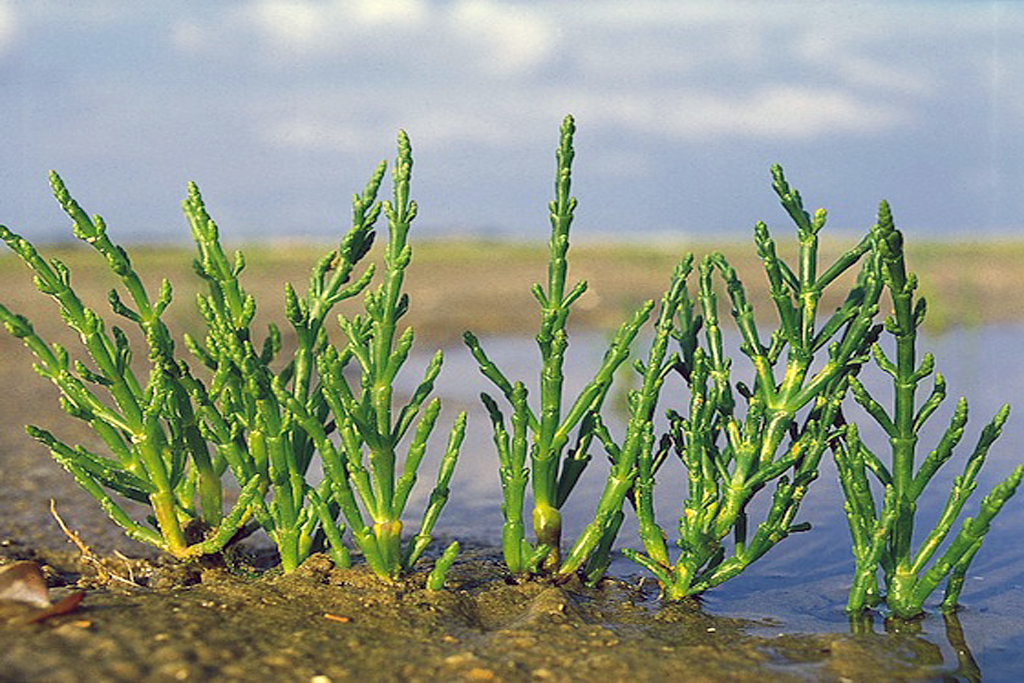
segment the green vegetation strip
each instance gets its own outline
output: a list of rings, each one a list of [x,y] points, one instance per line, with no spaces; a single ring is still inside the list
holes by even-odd
[[[184,207],[197,253],[188,275],[176,249],[137,249],[133,255],[110,239],[103,218],[85,213],[56,174],[50,175],[54,195],[98,269],[86,265],[84,250],[65,247],[49,258],[4,225],[0,237],[33,274],[34,288],[55,301],[57,315],[30,320],[16,311],[34,306],[30,287],[14,284],[14,268],[0,268],[0,321],[35,356],[37,372],[60,389],[62,409],[96,434],[89,446],[69,444],[40,426],[26,428],[129,535],[186,562],[220,553],[259,529],[277,544],[282,571],[291,573],[316,551],[347,568],[353,543],[376,576],[391,582],[415,571],[446,503],[466,428],[465,412],[453,418],[446,439],[430,439],[443,419],[433,388],[444,361],[438,350],[409,394],[394,390],[417,338],[448,344],[458,329],[493,392],[480,395],[491,424],[501,485],[504,563],[515,578],[596,583],[604,575],[626,514],[636,515],[643,547],[622,552],[655,576],[667,601],[681,600],[722,584],[810,523],[796,518],[827,450],[836,457],[856,564],[847,610],[853,613],[884,605],[895,618],[914,618],[940,584],[946,587],[941,609],[955,611],[967,571],[994,518],[1015,492],[1024,473],[1020,465],[982,499],[974,517],[963,517],[979,473],[1010,412],[1006,406],[983,428],[932,529],[916,544],[918,500],[933,490],[933,477],[953,456],[968,419],[963,399],[935,450],[920,458],[918,434],[947,394],[946,381],[937,373],[923,401],[917,391],[935,370],[935,359],[917,350],[922,326],[1016,321],[1021,314],[1023,245],[927,245],[909,251],[885,201],[858,240],[822,243],[826,211],[810,212],[777,165],[771,183],[796,237],[779,241],[765,222],[754,224],[754,247],[590,245],[569,250],[576,200],[571,193],[575,122],[568,116],[561,127],[548,247],[463,242],[423,244],[415,261],[409,235],[418,207],[410,197],[413,160],[409,138],[400,133],[389,199],[377,199],[387,171],[383,161],[353,200],[351,227],[334,249],[260,247],[228,256],[196,185],[190,183]],[[539,358],[536,395],[486,352],[484,334],[535,334]],[[562,510],[596,453],[611,463],[604,489],[577,539],[563,539]],[[615,330],[587,385],[569,393],[564,370],[572,333],[581,325]],[[672,460],[689,485],[672,534],[654,516],[657,479]],[[434,450],[440,462],[414,534],[406,529],[407,508],[425,457]],[[621,368],[632,368],[624,433],[614,434],[604,406]],[[426,585],[440,591],[460,549],[455,541],[435,561]],[[870,371],[892,378],[892,397],[872,395],[859,379]],[[857,425],[870,418],[888,435],[886,448],[863,443]],[[734,325],[742,344],[733,356],[722,341],[724,324]],[[125,498],[149,507],[141,519],[129,513]],[[750,368],[750,385],[731,377],[740,364]],[[946,308],[926,307],[923,293],[944,302]],[[923,267],[920,277],[907,268],[917,258]]]

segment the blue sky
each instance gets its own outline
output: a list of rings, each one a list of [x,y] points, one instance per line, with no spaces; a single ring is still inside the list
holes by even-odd
[[[645,0],[499,2],[492,0],[263,0],[247,2],[0,0],[0,222],[36,240],[65,236],[68,227],[48,193],[46,170],[56,168],[88,211],[101,213],[120,239],[187,240],[180,204],[187,180],[198,182],[224,235],[246,240],[262,235],[328,238],[347,226],[350,198],[381,159],[393,157],[396,130],[408,130],[415,152],[414,196],[420,204],[420,235],[474,234],[539,240],[545,236],[559,122],[567,112],[577,117],[577,236],[627,238],[745,236],[756,219],[786,229],[769,184],[769,166],[778,161],[811,207],[825,206],[838,233],[869,227],[880,198],[890,200],[898,222],[909,234],[972,238],[1021,234],[1024,219],[1024,2],[698,2]]]

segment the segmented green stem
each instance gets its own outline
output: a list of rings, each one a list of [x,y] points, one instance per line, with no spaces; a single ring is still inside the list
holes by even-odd
[[[695,319],[690,305],[683,305],[676,333],[686,366],[680,370],[691,392],[688,417],[670,411],[670,438],[687,471],[689,490],[679,522],[679,557],[671,562],[663,531],[654,518],[652,498],[657,464],[649,447],[641,454],[636,485],[637,511],[645,553],[626,551],[626,555],[654,573],[666,599],[675,600],[700,593],[737,575],[790,534],[810,527],[793,521],[808,487],[816,477],[820,458],[832,437],[847,387],[847,379],[867,358],[881,285],[874,273],[874,261],[869,258],[842,306],[819,328],[818,309],[824,290],[867,253],[870,241],[863,241],[818,275],[818,234],[825,224],[826,214],[822,209],[812,217],[804,209],[798,192],[790,188],[778,166],[772,169],[775,191],[796,225],[800,252],[796,270],[779,258],[766,224],[756,224],[755,239],[781,325],[768,343],[761,337],[753,310],[738,275],[721,254],[711,254],[700,264],[698,297],[702,315]],[[746,415],[739,415],[731,381],[731,360],[725,355],[713,275],[722,278],[742,340],[741,351],[754,366],[754,387],[735,386],[746,402]],[[756,494],[771,481],[776,481],[772,504],[764,520],[750,535],[746,510]],[[819,369],[813,370],[816,351],[827,347],[828,358]],[[732,555],[727,555],[725,538],[733,534]],[[807,407],[810,411],[801,427],[797,416]],[[697,332],[704,327],[704,345],[700,346]]]
[[[393,169],[393,197],[376,208],[371,206],[384,172],[381,165],[362,194],[354,197],[354,232],[337,253],[347,263],[346,254],[364,255],[372,238],[369,227],[380,210],[388,220],[388,240],[383,257],[382,283],[364,293],[365,314],[338,318],[347,343],[340,351],[325,343],[321,326],[325,306],[342,295],[361,291],[367,286],[372,271],[342,290],[347,274],[326,279],[327,268],[317,272],[305,301],[294,298],[292,320],[311,357],[315,358],[321,384],[309,400],[302,400],[309,392],[297,385],[290,395],[280,383],[274,388],[321,454],[328,478],[334,483],[328,489],[371,568],[382,577],[393,579],[410,570],[432,540],[431,532],[449,495],[449,484],[465,432],[465,415],[456,420],[418,534],[402,549],[403,515],[440,411],[440,401],[428,400],[442,365],[442,352],[436,353],[407,403],[396,410],[394,384],[410,353],[414,339],[412,328],[399,329],[399,322],[409,308],[409,298],[403,291],[404,276],[413,256],[407,235],[418,208],[409,195],[413,161],[409,139],[403,131],[398,139],[398,156]],[[320,419],[330,413],[340,436],[340,447],[335,447]],[[413,434],[400,472],[398,466],[399,446],[410,428]],[[351,362],[358,366],[359,384],[353,387],[343,373]],[[453,559],[445,555],[439,570],[440,581]]]
[[[1024,467],[1018,467],[982,501],[979,516],[967,519],[939,557],[935,557],[948,537],[975,487],[977,476],[993,443],[998,437],[1010,410],[1005,405],[984,429],[961,475],[957,477],[936,523],[915,551],[913,536],[919,499],[938,470],[949,460],[962,437],[967,419],[967,402],[961,398],[937,447],[918,464],[916,460],[920,431],[946,395],[946,381],[938,374],[928,397],[919,402],[917,392],[922,382],[934,372],[935,361],[929,353],[917,360],[918,332],[926,312],[925,300],[916,297],[917,279],[906,267],[902,234],[896,229],[888,204],[882,201],[872,236],[882,279],[892,301],[893,312],[885,321],[885,330],[894,338],[894,355],[891,360],[878,345],[874,350],[876,365],[893,379],[893,401],[890,413],[858,381],[851,382],[854,397],[887,433],[891,463],[888,468],[860,442],[855,429],[847,428],[834,451],[844,491],[856,565],[847,608],[852,614],[877,604],[883,597],[876,574],[881,570],[885,586],[884,599],[890,612],[898,618],[914,618],[923,612],[925,602],[943,580],[947,581],[942,611],[955,610],[967,568],[979,548],[992,519],[1017,489]],[[871,471],[885,488],[885,497],[879,508],[872,497],[866,472]]]
[[[525,404],[525,391],[508,379],[486,354],[477,338],[469,331],[463,337],[481,371],[513,406],[513,431],[524,436],[529,431],[529,477],[534,499],[532,522],[536,543],[531,546],[522,535],[522,481],[527,472],[523,463],[527,447],[524,441],[509,439],[504,419],[492,398],[483,399],[491,418],[502,471],[505,522],[503,541],[506,563],[515,574],[527,574],[535,568],[548,575],[557,573],[561,564],[562,521],[561,509],[591,459],[587,451],[599,422],[596,417],[610,388],[615,371],[628,358],[630,346],[653,308],[653,302],[648,302],[620,327],[595,375],[564,413],[564,360],[569,341],[567,325],[572,305],[588,289],[585,280],[567,287],[569,235],[577,202],[571,194],[574,122],[568,115],[562,124],[556,158],[555,198],[549,204],[551,231],[549,250],[547,288],[535,283],[531,291],[541,307],[541,324],[536,338],[541,358],[539,410],[535,411]]]

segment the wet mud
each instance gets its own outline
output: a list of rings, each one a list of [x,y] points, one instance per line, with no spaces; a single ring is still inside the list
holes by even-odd
[[[37,608],[10,602],[0,603],[0,669],[3,680],[91,681],[262,680],[301,681],[575,681],[579,680],[694,681],[875,681],[882,671],[886,680],[928,680],[943,676],[941,654],[935,646],[912,635],[844,634],[782,635],[772,638],[747,634],[753,622],[709,616],[696,601],[663,606],[657,599],[655,588],[638,581],[607,580],[597,588],[532,581],[518,584],[507,577],[494,549],[470,549],[453,568],[444,591],[428,591],[420,574],[396,584],[383,582],[360,566],[341,571],[324,556],[314,556],[290,576],[254,570],[243,561],[223,567],[188,568],[178,564],[110,557],[100,560],[69,553],[41,553],[9,541],[2,550],[6,561],[31,559],[43,565],[54,598],[83,589],[86,597],[76,611],[29,624]]]

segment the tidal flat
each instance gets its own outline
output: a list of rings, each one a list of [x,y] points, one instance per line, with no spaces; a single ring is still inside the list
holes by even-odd
[[[178,680],[274,678],[280,680],[586,680],[598,676],[656,681],[685,674],[687,680],[869,680],[925,680],[980,675],[969,651],[963,656],[957,622],[947,622],[943,647],[909,629],[856,628],[830,633],[772,632],[773,623],[717,616],[698,601],[666,607],[658,603],[656,586],[639,573],[620,572],[596,589],[534,582],[518,585],[503,573],[498,550],[469,538],[443,592],[427,591],[419,574],[400,584],[384,584],[360,568],[340,571],[318,556],[287,578],[271,571],[259,545],[247,548],[225,566],[183,568],[124,538],[89,496],[22,429],[26,423],[45,425],[75,443],[95,443],[95,436],[60,410],[55,389],[33,372],[31,355],[9,334],[0,335],[0,516],[0,561],[33,560],[44,566],[54,593],[86,590],[80,610],[30,625],[21,607],[6,604],[0,612],[0,668],[10,680]],[[466,242],[425,242],[417,246],[407,282],[412,304],[406,321],[418,331],[417,347],[457,349],[464,328],[489,336],[528,336],[535,331],[539,313],[528,287],[545,277],[546,251],[543,245]],[[968,244],[925,243],[910,247],[909,266],[919,274],[934,329],[1020,323],[1024,318],[1024,242]],[[602,331],[616,326],[641,300],[659,296],[680,253],[723,250],[740,273],[758,311],[771,311],[761,272],[749,244],[641,246],[574,244],[569,277],[591,283],[571,321],[578,331]],[[259,327],[276,320],[288,338],[283,312],[283,282],[303,288],[311,265],[329,246],[243,246],[249,265],[243,281],[259,302]],[[175,286],[175,300],[165,317],[175,334],[200,329],[193,298],[200,286],[186,249],[142,248],[131,251],[137,270],[154,281],[167,276]],[[75,347],[76,341],[48,300],[33,289],[27,270],[11,257],[0,258],[1,299],[13,310],[30,315],[43,337]],[[43,249],[69,262],[74,284],[97,310],[106,310],[105,293],[115,282],[95,255],[82,247]],[[75,550],[50,514],[50,499],[63,519],[93,551],[88,557]],[[785,554],[797,537],[772,552]],[[466,455],[483,461],[494,454],[472,453]],[[491,530],[479,530],[479,538],[494,538]]]

